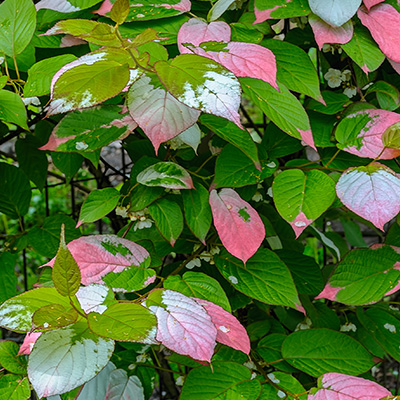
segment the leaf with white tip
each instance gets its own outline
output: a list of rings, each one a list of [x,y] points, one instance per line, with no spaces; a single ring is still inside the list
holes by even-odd
[[[314,14],[309,15],[309,22],[312,28],[314,35],[316,41],[320,50],[322,49],[323,44],[328,43],[344,44],[350,41],[353,35],[353,25],[350,20],[341,26],[337,27],[330,25]]]
[[[137,376],[129,376],[128,378],[127,372],[121,369],[118,369],[111,372],[108,385],[106,391],[105,398],[108,400],[145,400],[144,394],[143,387],[141,382]]]
[[[210,362],[216,344],[217,330],[214,325],[211,318],[202,306],[192,299],[172,290],[159,290],[152,291],[146,301],[146,306],[157,316],[157,332],[156,339],[170,349],[180,354],[189,356],[194,359],[206,361]]]
[[[250,204],[245,201],[232,189],[224,188],[218,194],[216,190],[211,191],[209,200],[213,216],[214,224],[216,228],[223,245],[231,254],[245,262],[257,251],[265,237],[265,228],[263,223],[256,210]]]
[[[344,24],[354,16],[361,3],[361,0],[326,0],[322,1],[318,0],[309,0],[309,4],[312,11],[315,14],[332,26],[338,27]]]
[[[166,91],[155,74],[146,73],[133,83],[129,90],[127,100],[127,106],[132,117],[138,124],[149,138],[157,152],[161,143],[171,139],[183,132],[195,123],[200,115],[200,111],[191,108],[175,99],[170,93]]]
[[[192,298],[198,303],[203,306],[211,318],[213,323],[217,329],[217,335],[216,340],[221,343],[243,352],[249,355],[250,349],[250,340],[245,328],[240,323],[233,315],[226,311],[221,307],[209,301],[196,298]]]
[[[67,246],[78,265],[81,272],[82,279],[81,281],[83,285],[88,285],[94,283],[104,284],[102,278],[111,272],[116,273],[122,272],[130,267],[145,267],[150,265],[150,256],[145,248],[129,240],[117,237],[116,235],[92,235],[72,240]],[[55,258],[43,265],[53,266]]]
[[[368,12],[365,7],[360,7],[357,14],[362,24],[368,28],[372,36],[377,43],[384,54],[390,59],[396,62],[400,62],[400,50],[397,44],[400,33],[400,14],[392,5],[384,3],[386,4],[380,4],[374,7]]]
[[[107,309],[106,300],[114,300],[114,295],[111,289],[106,286],[99,284],[92,284],[85,287],[80,287],[76,295],[77,298],[81,307],[86,314],[88,314],[91,312],[96,312],[101,314],[103,312]]]
[[[312,391],[307,400],[327,400],[331,399],[350,400],[373,400],[380,399],[386,396],[390,396],[391,392],[378,384],[368,379],[337,373],[326,373],[318,379],[319,386],[316,392]]]
[[[396,216],[400,210],[400,180],[390,168],[378,163],[373,163],[365,167],[356,167],[347,169],[341,176],[336,186],[336,191],[339,198],[345,206],[358,215],[374,224],[378,228],[383,230],[384,224]]]
[[[114,343],[112,340],[100,338],[89,331],[87,324],[83,321],[72,326],[43,333],[37,340],[33,349],[29,357],[28,366],[28,377],[39,397],[50,396],[67,392],[85,383],[94,377],[108,362],[114,349]]]
[[[232,121],[241,128],[240,117],[238,110],[241,99],[240,85],[234,74],[216,62],[207,58],[191,54],[183,54],[173,59],[171,63],[164,61],[160,61],[155,64],[155,69],[157,74],[164,85],[173,96],[186,105],[204,112],[220,116]]]
[[[158,186],[171,189],[190,189],[194,188],[192,179],[187,171],[178,164],[171,162],[160,162],[146,168],[137,175],[137,182],[147,186]]]

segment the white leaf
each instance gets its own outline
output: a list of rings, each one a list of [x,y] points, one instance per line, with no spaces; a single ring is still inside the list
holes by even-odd
[[[321,18],[329,24],[333,26],[339,27],[351,19],[356,12],[360,5],[362,0],[309,0],[309,4],[312,11]]]

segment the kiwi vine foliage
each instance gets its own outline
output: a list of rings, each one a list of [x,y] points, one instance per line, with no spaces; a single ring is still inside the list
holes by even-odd
[[[400,231],[398,215],[400,210],[400,92],[400,6],[396,0],[165,0],[39,0],[5,0],[0,6],[0,144],[15,143],[15,149],[0,152],[0,210],[4,235],[0,235],[0,324],[3,336],[0,345],[0,398],[27,400],[33,395],[50,400],[171,399],[193,400],[232,399],[376,400],[396,398],[398,385],[386,388],[376,381],[376,370],[400,361]],[[54,175],[67,182],[82,175],[96,177],[98,187],[79,185],[85,194],[78,216],[58,212],[44,218],[31,210],[38,197],[44,199]],[[130,157],[128,173],[120,183],[103,178],[108,164],[101,155],[102,148],[114,149],[117,143]],[[22,271],[19,260],[28,257],[32,268]],[[99,220],[106,225],[106,233],[95,231]]]

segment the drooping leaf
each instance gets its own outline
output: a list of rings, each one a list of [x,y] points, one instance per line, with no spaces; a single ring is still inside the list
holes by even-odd
[[[117,369],[111,372],[108,385],[106,391],[105,395],[105,399],[110,400],[128,400],[132,399],[139,400],[145,400],[142,384],[140,380],[137,376],[128,376],[126,371],[122,369]]]
[[[14,57],[23,52],[31,40],[35,31],[36,23],[36,12],[34,4],[29,0],[13,1],[15,0],[5,0],[0,6],[0,24],[1,28],[0,33],[0,53],[4,53],[10,57]]]
[[[37,340],[29,358],[28,365],[28,377],[39,397],[50,396],[63,393],[73,389],[92,379],[108,362],[114,349],[114,342],[108,339],[104,339],[90,332],[88,326],[84,321],[71,326],[43,333]]]
[[[127,104],[131,115],[151,141],[157,153],[161,143],[171,139],[186,130],[196,122],[200,114],[198,110],[193,109],[175,99],[161,84],[156,75],[150,73],[146,73],[141,76],[130,88],[128,93]]]
[[[152,291],[146,301],[146,306],[157,316],[157,332],[156,339],[165,346],[179,354],[186,355],[197,360],[202,360],[210,362],[216,344],[217,330],[213,323],[211,318],[202,306],[192,299],[178,292],[166,289],[167,290],[156,290]]]
[[[67,246],[78,265],[81,273],[81,281],[83,285],[88,285],[94,283],[104,284],[102,278],[110,272],[116,273],[121,272],[130,267],[143,267],[149,264],[149,253],[141,246],[129,240],[118,237],[114,235],[92,235],[72,240]],[[53,266],[54,258],[44,265]]]
[[[289,2],[286,0],[256,0],[255,3],[254,10],[256,19],[254,23],[257,24],[269,19],[275,19],[298,17],[308,15],[310,12],[310,8],[307,0],[293,0]]]
[[[386,4],[379,4],[368,11],[364,6],[358,10],[357,14],[363,25],[367,27],[375,41],[378,43],[379,47],[388,58],[396,62],[400,62],[400,51],[395,43],[400,34],[400,14],[392,5],[384,3]]]
[[[293,366],[310,375],[316,377],[324,373],[331,372],[338,372],[357,375],[369,370],[373,364],[372,356],[359,342],[343,333],[323,328],[318,329],[311,329],[294,332],[287,337],[282,346],[282,357]],[[315,346],[316,342],[325,344],[322,346]]]
[[[361,3],[361,0],[326,0],[322,2],[318,0],[309,0],[309,4],[312,11],[315,14],[332,26],[337,27],[341,26],[344,24],[355,15]]]
[[[198,303],[203,306],[210,316],[213,323],[217,329],[216,341],[243,352],[248,355],[250,351],[250,341],[246,330],[234,316],[219,306],[207,300],[196,298],[192,298]]]
[[[122,113],[122,106],[99,106],[88,109],[74,111],[66,115],[56,126],[53,130],[47,143],[39,149],[64,152],[78,152],[86,156],[88,152],[92,152],[116,140],[121,140],[124,138],[138,126],[127,113]]]
[[[213,370],[208,366],[204,366],[192,369],[186,379],[181,395],[181,400],[210,400],[218,398],[236,398],[241,395],[248,400],[257,400],[260,394],[261,386],[257,379],[251,380],[251,371],[243,365],[232,362],[224,362],[218,361],[213,363]]]
[[[257,251],[265,237],[265,229],[261,219],[256,211],[250,204],[245,201],[232,189],[224,188],[218,194],[216,190],[211,191],[209,200],[213,216],[214,224],[217,230],[219,236],[225,248],[232,254],[245,262]]]
[[[24,103],[19,95],[13,92],[6,90],[0,90],[0,120],[14,124],[15,124],[27,130],[29,129],[27,125],[27,115]]]
[[[356,167],[347,169],[341,176],[336,186],[337,195],[344,205],[352,211],[371,222],[378,228],[382,230],[385,223],[389,221],[397,215],[400,210],[400,180],[390,168],[378,163],[373,163],[365,167]]]
[[[216,304],[217,304],[227,311],[231,312],[231,307],[228,299],[224,291],[217,280],[201,272],[193,272],[189,271],[184,273],[182,277],[178,275],[170,275],[164,282],[162,287],[176,291],[177,291],[189,297],[195,297],[209,300]]]
[[[388,245],[380,248],[360,249],[351,250],[336,267],[333,273],[330,277],[324,289],[316,298],[325,298],[347,304],[355,305],[370,304],[378,301],[389,292],[398,286],[400,278],[399,262],[400,258],[398,253]]]
[[[158,186],[171,189],[193,189],[193,182],[188,172],[178,164],[171,162],[160,162],[146,168],[137,175],[137,182],[147,186]]]
[[[306,173],[298,169],[284,171],[276,177],[272,186],[274,202],[279,213],[292,227],[297,237],[301,234],[303,230],[324,212],[332,203],[336,197],[333,180],[323,172],[318,170],[311,170]]]
[[[119,341],[136,341],[146,343],[155,343],[156,319],[152,312],[141,305],[130,302],[120,302],[112,305],[106,309],[103,313],[91,312],[88,316],[88,322],[90,330],[97,335]]]
[[[238,111],[240,103],[240,85],[234,74],[219,64],[212,60],[197,55],[189,54],[184,54],[175,58],[170,64],[165,61],[160,61],[155,64],[156,71],[160,79],[169,92],[180,101],[188,106],[210,114],[220,116],[232,121],[241,128],[240,118]]]
[[[349,21],[340,26],[334,26],[330,25],[314,14],[309,15],[309,22],[313,30],[314,36],[320,50],[322,49],[323,44],[328,43],[328,44],[332,43],[343,44],[349,42],[352,38],[354,29],[353,24]]]
[[[284,305],[298,310],[302,310],[293,279],[287,267],[273,251],[266,249],[260,249],[245,265],[240,261],[224,251],[217,255],[214,255],[214,260],[220,272],[232,285],[237,290],[252,298],[268,304],[280,305]]]
[[[374,159],[391,159],[400,156],[400,149],[384,148],[382,137],[385,131],[391,126],[400,122],[400,115],[394,112],[378,109],[366,109],[349,115],[342,120],[338,125],[335,132],[335,136],[339,143],[338,147],[348,152],[356,155],[360,157],[366,157]]]
[[[368,379],[337,373],[327,373],[319,378],[319,385],[316,392],[312,391],[312,394],[308,395],[308,400],[327,400],[332,396],[337,396],[342,400],[372,400],[379,399],[392,394],[387,389]]]

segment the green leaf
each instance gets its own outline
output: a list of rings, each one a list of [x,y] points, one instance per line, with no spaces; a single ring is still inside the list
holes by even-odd
[[[279,85],[280,93],[270,85],[262,80],[250,78],[240,78],[240,82],[243,90],[250,98],[254,103],[258,107],[281,129],[290,135],[299,139],[302,139],[302,133],[310,130],[310,125],[308,117],[303,107],[296,97],[283,85]]]
[[[69,183],[72,178],[80,168],[84,159],[81,154],[75,153],[71,153],[51,152],[51,157],[54,164],[64,175],[67,183]]]
[[[57,71],[59,70],[65,65],[77,59],[78,58],[71,54],[65,54],[63,55],[47,58],[36,63],[28,70],[28,78],[24,87],[24,97],[42,96],[50,93],[51,80]]]
[[[66,326],[70,325],[76,322],[78,318],[78,314],[76,310],[70,306],[66,307],[60,304],[51,304],[42,307],[35,312],[32,317],[32,323],[36,331],[46,331],[60,328]]]
[[[0,287],[0,304],[17,294],[17,276],[15,272],[16,259],[16,255],[8,252],[4,252],[0,254],[0,265],[2,266],[0,270],[0,277],[2,284]]]
[[[156,277],[156,273],[153,269],[149,269],[150,259],[146,259],[149,261],[138,267],[134,266],[127,268],[121,272],[111,272],[104,276],[103,280],[107,286],[113,288],[117,291],[122,289],[127,292],[131,292],[140,290],[152,283],[153,283]]]
[[[110,187],[108,188],[93,190],[86,199],[82,206],[80,213],[79,220],[77,227],[84,223],[93,222],[97,220],[102,218],[111,212],[117,205],[120,198],[120,192],[114,188]]]
[[[177,203],[166,198],[162,198],[151,204],[148,208],[149,212],[162,236],[173,246],[181,233],[183,229],[183,217],[181,209]]]
[[[45,218],[42,227],[34,227],[28,234],[28,239],[29,243],[33,248],[36,251],[41,255],[48,258],[54,257],[58,249],[59,243],[59,236],[62,223],[65,227],[65,238],[67,243],[81,236],[79,230],[75,228],[76,223],[73,219],[65,215],[59,214]]]
[[[220,254],[214,255],[214,260],[217,267],[221,273],[232,285],[237,290],[252,298],[268,304],[283,305],[298,309],[300,305],[293,279],[287,267],[273,251],[266,249],[260,249],[254,256],[249,259],[245,265],[239,260],[224,250]]]
[[[0,74],[0,89],[3,89],[6,84],[7,84],[8,80],[8,76],[5,75],[1,76]]]
[[[284,398],[287,400],[306,400],[308,396],[307,397],[307,392],[297,379],[289,374],[277,371],[275,371],[268,374],[268,378],[273,382],[271,383],[263,385],[263,390],[262,394],[258,400],[265,400],[283,398],[282,394],[284,393],[280,388],[284,390],[298,396],[294,397],[288,395]],[[277,386],[273,386],[274,382]]]
[[[366,92],[366,95],[372,93],[376,92],[377,99],[381,109],[384,109],[392,111],[397,109],[399,107],[400,99],[400,94],[398,89],[394,86],[384,81],[376,81],[373,85],[369,86]]]
[[[307,105],[307,109],[324,114],[333,115],[338,113],[344,110],[345,105],[349,102],[349,98],[345,95],[343,93],[339,93],[331,91],[323,91],[322,96],[326,104],[325,105],[313,99],[310,100]]]
[[[19,96],[15,93],[11,92],[7,90],[0,90],[0,120],[18,125],[24,129],[28,130],[27,119],[27,115],[24,103]]]
[[[120,341],[136,341],[145,342],[154,340],[155,330],[157,322],[155,315],[149,310],[142,305],[129,302],[123,302],[114,304],[109,307],[101,314],[93,312],[88,315],[88,322],[91,331],[100,336]]]
[[[276,19],[297,17],[307,15],[311,12],[307,0],[295,0],[288,3],[287,0],[255,0],[255,9],[261,14],[263,10],[271,18]],[[262,18],[263,21],[268,18]]]
[[[303,147],[300,141],[288,135],[277,127],[274,123],[269,123],[266,128],[264,136],[263,136],[261,145],[266,149],[267,153],[270,158],[275,158],[283,157],[287,155],[292,154],[304,148]]]
[[[228,144],[223,149],[217,159],[215,170],[215,177],[214,182],[216,188],[225,187],[240,187],[260,183],[266,178],[272,175],[278,166],[277,161],[266,161],[262,160],[261,165],[261,171],[256,168],[251,160],[240,150],[232,145]]]
[[[352,39],[348,43],[340,45],[348,56],[366,73],[374,71],[381,65],[385,58],[385,55],[381,51],[376,43],[372,38],[367,28],[361,25],[355,25]]]
[[[400,123],[395,123],[386,129],[382,136],[382,143],[386,148],[399,149],[400,149]]]
[[[254,142],[251,138],[247,131],[243,130],[238,127],[233,123],[222,118],[212,115],[208,115],[204,114],[199,119],[200,123],[208,128],[213,132],[226,141],[237,147],[239,149],[252,160],[255,166],[259,165],[259,160],[258,155],[257,148]]]
[[[31,198],[31,188],[28,180],[24,173],[17,167],[4,163],[0,163],[0,180],[2,189],[0,192],[0,211],[11,218],[17,219],[26,214],[28,211]]]
[[[5,0],[0,6],[0,52],[4,52],[8,56],[13,57],[21,53],[28,45],[34,33],[36,26],[36,10],[32,0]]]
[[[0,307],[0,326],[18,332],[29,332],[32,327],[31,319],[34,312],[45,305],[54,304],[59,304],[69,307],[69,299],[59,294],[55,288],[38,288],[23,293],[4,302]]]
[[[231,307],[228,299],[223,289],[217,280],[203,273],[190,271],[184,273],[182,277],[178,275],[171,275],[164,281],[163,288],[169,289],[177,291],[189,297],[195,297],[204,299],[213,302],[231,313]]]
[[[195,184],[195,189],[185,191],[181,192],[183,201],[185,215],[185,219],[189,228],[198,239],[204,243],[208,232],[211,226],[212,218],[211,209],[209,203],[209,193],[207,189],[200,184]]]
[[[129,7],[129,0],[116,0],[110,12],[110,15],[111,19],[119,25],[123,24],[127,17],[128,17],[130,5]]]
[[[289,89],[299,93],[303,93],[313,98],[319,102],[322,98],[320,88],[320,84],[316,70],[309,56],[300,48],[290,43],[274,39],[263,40],[261,45],[271,50],[275,56],[277,64],[277,80],[285,85]]]
[[[26,375],[27,361],[25,357],[18,355],[19,348],[18,344],[12,341],[0,341],[0,365],[8,371],[14,374]]]
[[[81,281],[81,275],[79,267],[65,243],[65,229],[64,225],[61,225],[60,245],[54,263],[52,271],[52,279],[57,290],[62,296],[70,297],[76,294],[79,288]]]
[[[180,398],[182,400],[208,400],[224,398],[227,399],[235,399],[244,398],[247,400],[256,400],[260,394],[261,386],[258,380],[251,380],[251,372],[247,367],[233,362],[213,362],[213,370],[208,366],[204,366],[197,368],[191,370],[185,381]]]
[[[342,333],[328,329],[321,328],[298,331],[289,335],[283,343],[282,348],[282,357],[293,366],[310,375],[316,377],[329,372],[337,372],[350,375],[357,375],[368,371],[374,364],[371,354],[356,340]]]
[[[342,119],[337,126],[335,132],[335,136],[338,142],[337,147],[343,149],[350,147],[355,146],[359,149],[363,146],[363,136],[359,137],[360,131],[368,131],[367,124],[374,119],[367,113],[362,113],[360,114],[352,114]]]
[[[143,209],[166,193],[164,187],[151,187],[139,184],[138,186],[134,188],[130,191],[129,206],[129,211],[138,211]],[[186,191],[181,194],[183,195]]]
[[[0,378],[0,400],[28,400],[31,395],[31,391],[29,382],[27,377],[23,377],[16,375],[6,374]]]

